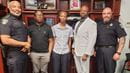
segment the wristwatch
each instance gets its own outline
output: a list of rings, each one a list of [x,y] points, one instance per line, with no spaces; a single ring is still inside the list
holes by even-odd
[[[121,55],[121,52],[115,52],[119,55]]]

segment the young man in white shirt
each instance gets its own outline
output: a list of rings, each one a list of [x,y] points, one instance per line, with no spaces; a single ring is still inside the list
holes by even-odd
[[[59,14],[59,16],[60,22],[52,27],[53,34],[54,38],[54,46],[52,54],[53,64],[53,70],[54,72],[52,73],[68,73],[68,67],[70,60],[69,62],[70,58],[71,43],[71,39],[73,36],[72,26],[71,28],[66,22],[67,18],[67,12],[63,11],[62,10]]]

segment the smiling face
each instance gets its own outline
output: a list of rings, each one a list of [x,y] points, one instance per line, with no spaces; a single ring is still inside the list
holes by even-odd
[[[17,1],[11,1],[8,6],[10,13],[16,16],[20,16],[21,14],[21,6],[19,2]]]
[[[80,10],[80,16],[83,17],[87,16],[88,14],[88,10],[89,10],[87,6],[82,6]]]
[[[111,8],[105,8],[102,13],[103,21],[106,22],[110,21],[112,17],[112,12]]]
[[[42,11],[36,11],[35,14],[35,18],[37,22],[42,23],[43,21],[43,15]]]

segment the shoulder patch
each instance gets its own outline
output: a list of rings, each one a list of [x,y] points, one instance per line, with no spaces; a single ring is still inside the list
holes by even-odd
[[[4,25],[8,23],[8,19],[2,19],[2,24]]]

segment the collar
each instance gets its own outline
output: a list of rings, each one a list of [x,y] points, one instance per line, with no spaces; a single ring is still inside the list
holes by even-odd
[[[16,19],[21,19],[21,16],[16,16],[10,13],[9,15],[13,18]]]
[[[90,17],[83,17],[85,18],[81,18],[80,21],[80,22],[84,22],[85,20],[89,18]]]
[[[108,25],[112,23],[112,19],[107,22],[104,22],[103,20],[103,24]]]
[[[35,24],[36,26],[40,26],[40,27],[45,25],[45,22],[44,22],[40,24],[36,21],[35,20]]]
[[[85,17],[81,17],[81,20],[84,20],[88,18],[88,15],[83,16]]]
[[[58,23],[57,26],[58,29],[62,29],[60,25],[60,23]],[[67,24],[65,24],[65,28],[63,29],[68,29],[69,27],[69,25]]]

